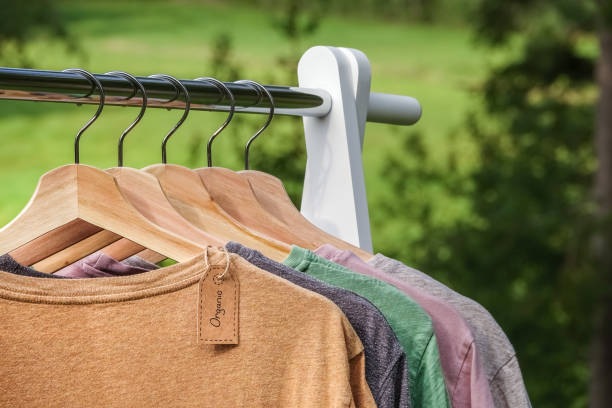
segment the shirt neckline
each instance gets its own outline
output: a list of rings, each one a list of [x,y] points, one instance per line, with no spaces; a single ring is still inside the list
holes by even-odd
[[[145,298],[173,292],[194,284],[200,280],[213,265],[225,265],[226,255],[221,251],[210,248],[208,258],[210,264],[206,265],[204,253],[196,256],[189,260],[166,267],[133,275],[104,278],[64,279],[48,279],[18,275],[0,270],[0,298],[22,302],[48,304],[87,304],[120,302]],[[230,267],[233,266],[236,255],[230,253]]]
[[[298,268],[303,262],[308,264],[311,262],[310,255],[308,250],[292,244],[291,250],[289,254],[282,263],[285,265],[290,267],[294,269],[298,269]]]

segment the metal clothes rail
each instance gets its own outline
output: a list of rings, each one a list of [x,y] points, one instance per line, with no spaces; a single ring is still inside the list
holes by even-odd
[[[87,79],[78,73],[10,68],[0,68],[0,99],[22,100],[87,104],[98,104],[98,98],[92,85]],[[330,112],[332,105],[332,98],[326,90],[320,89],[267,85],[266,88],[274,98],[276,114],[311,117],[323,117]],[[420,115],[420,106],[416,100],[410,97],[377,93],[371,93],[367,121],[408,125],[415,123]],[[229,107],[229,99],[212,83],[190,80],[181,80],[190,93],[192,110],[227,111]],[[149,100],[148,107],[172,109],[183,109],[185,104],[181,96],[170,82],[160,79],[144,77],[136,77],[145,87]],[[107,105],[140,106],[142,102],[138,95],[134,96],[134,87],[126,78],[103,74],[95,74],[105,90]],[[262,98],[252,86],[227,82],[226,84],[236,99],[236,112],[251,113],[267,113],[269,106],[267,98]]]

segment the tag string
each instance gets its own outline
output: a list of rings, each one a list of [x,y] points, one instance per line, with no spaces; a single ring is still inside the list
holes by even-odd
[[[229,253],[225,247],[217,247],[216,249],[220,250],[221,251],[225,254],[226,258],[226,265],[225,269],[223,273],[214,278],[222,281],[228,272],[230,267],[230,258]],[[209,248],[216,248],[211,245],[206,246],[205,255],[205,264],[207,268],[210,267],[208,256],[208,252]]]

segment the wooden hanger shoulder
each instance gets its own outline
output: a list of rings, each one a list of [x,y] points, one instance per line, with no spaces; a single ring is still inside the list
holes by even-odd
[[[222,246],[224,242],[196,227],[182,216],[171,204],[155,176],[149,173],[133,168],[122,167],[105,170],[110,174],[114,176],[121,191],[130,203],[147,219],[161,227],[194,242],[207,245]]]
[[[265,210],[287,225],[291,225],[295,220],[296,216],[296,211],[303,219],[303,216],[295,206],[288,195],[282,181],[276,177],[267,173],[253,170],[243,170],[238,172],[239,175],[248,181],[258,201]]]
[[[79,219],[75,219],[67,224],[61,226],[23,245],[9,253],[12,258],[22,265],[31,266],[83,240],[103,231],[101,228]]]
[[[79,213],[80,217],[128,239],[180,262],[185,261],[201,253],[204,247],[182,238],[161,228],[149,221],[136,210],[123,196],[114,178],[106,172],[87,166],[80,165],[78,170],[79,184]]]
[[[192,224],[223,241],[236,241],[261,252],[275,260],[282,260],[290,253],[290,246],[285,243],[263,236],[239,223],[233,222],[230,216],[215,204],[198,174],[194,171],[186,167],[169,164],[157,164],[144,168],[143,170],[156,176],[163,190],[174,208]]]
[[[109,174],[113,175],[123,195],[145,218],[159,226],[184,238],[203,245],[222,246],[223,242],[197,228],[178,213],[168,200],[157,179],[151,174],[137,169],[126,167],[116,167],[105,170]],[[143,252],[143,247],[126,239],[121,239],[101,249],[102,252],[118,260],[123,260],[130,256],[141,253],[145,254],[145,260],[155,263],[166,258],[152,251]]]
[[[307,236],[309,241],[315,242],[317,248],[325,244],[330,244],[340,249],[349,250],[365,260],[370,259],[373,255],[338,238],[326,232],[310,222],[295,206],[287,193],[281,180],[274,176],[264,172],[249,170],[244,170],[237,173],[247,180],[251,187],[258,201],[267,212],[285,224],[300,232],[300,235]]]
[[[270,237],[289,244],[295,244],[310,249],[315,249],[314,244],[297,233],[292,232],[288,226],[266,212],[257,200],[248,181],[233,171],[225,168],[217,167],[209,167],[196,170],[211,196],[213,201],[227,213],[237,222]]]
[[[34,193],[30,200],[18,216],[0,230],[0,253],[4,254],[12,251],[33,240],[78,218],[77,169],[73,164],[57,168],[46,173],[40,178]]]
[[[201,253],[203,247],[160,228],[146,219],[128,203],[121,193],[114,179],[111,175],[93,167],[82,165],[66,165],[53,170],[43,175],[33,196],[26,208],[10,223],[0,230],[0,253],[7,253],[49,232],[75,220],[79,219],[129,239],[143,246],[165,255],[180,262],[185,261]]]

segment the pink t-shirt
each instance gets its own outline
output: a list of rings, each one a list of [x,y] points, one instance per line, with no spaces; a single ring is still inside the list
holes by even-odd
[[[366,263],[350,251],[342,251],[330,245],[324,245],[315,251],[318,255],[361,274],[376,278],[393,285],[416,301],[431,317],[438,342],[439,352],[446,385],[453,408],[494,408],[493,400],[485,372],[475,347],[473,335],[464,319],[453,307],[415,287],[410,286],[409,282],[403,281],[376,269]]]

